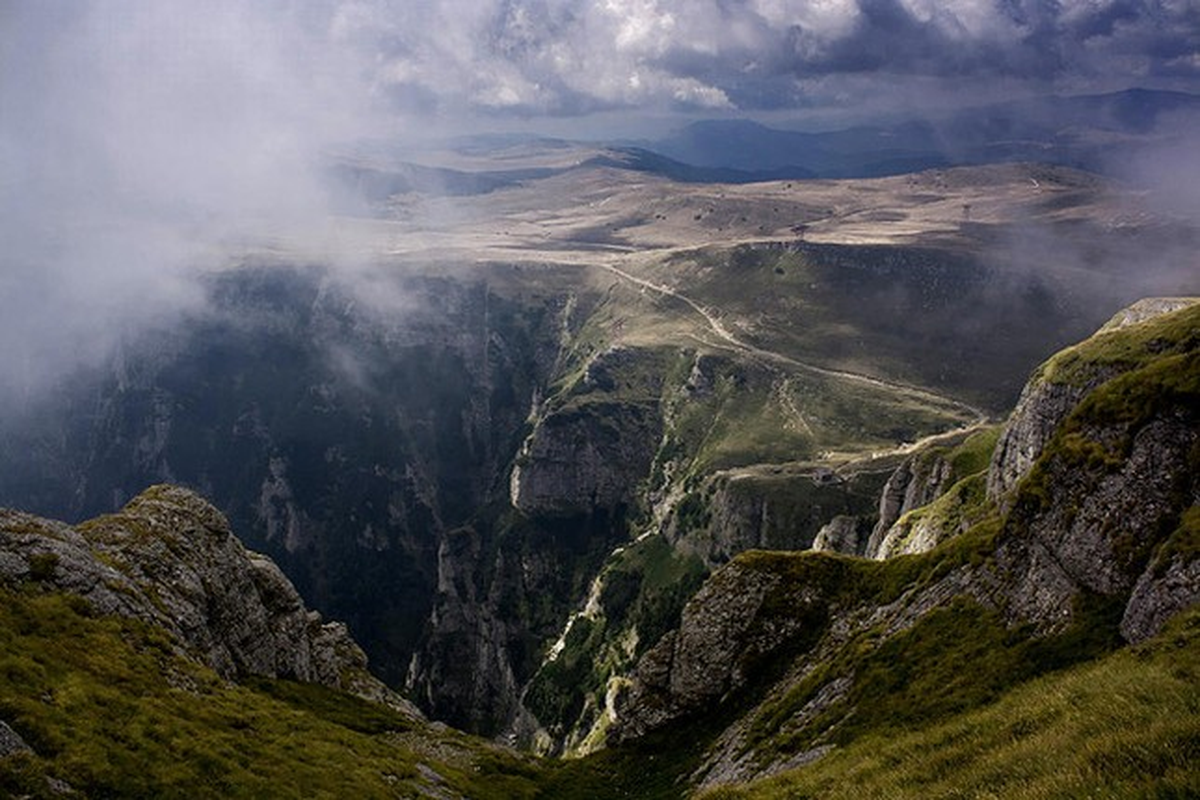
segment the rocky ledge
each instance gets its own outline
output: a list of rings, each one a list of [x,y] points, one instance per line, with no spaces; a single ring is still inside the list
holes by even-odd
[[[368,672],[366,656],[342,623],[324,621],[318,612],[308,609],[292,584],[269,558],[246,550],[220,512],[196,494],[175,486],[159,485],[145,490],[118,512],[73,526],[16,511],[0,509],[0,585],[15,587],[31,583],[84,598],[98,614],[129,616],[163,628],[175,639],[182,653],[205,663],[230,681],[253,676],[291,679],[336,688],[419,717],[417,709]]]
[[[1173,615],[1200,603],[1200,305],[1177,301],[1148,316],[1146,306],[1048,361],[1036,372],[1000,439],[989,468],[960,484],[974,491],[974,521],[928,553],[880,562],[823,553],[746,552],[715,573],[684,609],[680,625],[643,656],[631,685],[619,696],[612,740],[625,741],[688,718],[725,719],[692,780],[706,787],[766,775],[821,756],[871,709],[855,705],[870,692],[859,676],[873,664],[895,665],[893,653],[910,652],[952,618],[981,642],[990,630],[996,656],[1012,659],[1013,669],[1030,669],[1022,651],[1059,654],[1042,662],[1062,664],[1093,656],[1120,641],[1138,643],[1156,634]],[[911,476],[889,482],[884,502],[902,508]],[[934,495],[926,487],[947,482],[940,466],[919,478],[920,495]],[[936,653],[954,652],[962,641],[962,630],[932,647]],[[911,663],[902,670],[917,682],[923,665]]]

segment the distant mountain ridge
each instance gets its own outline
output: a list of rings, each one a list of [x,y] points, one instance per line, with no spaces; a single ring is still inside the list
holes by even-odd
[[[817,133],[778,129],[745,119],[698,121],[663,139],[641,143],[641,147],[687,164],[790,177],[850,178],[883,176],[951,166],[1020,161],[1050,163],[1101,172],[1111,172],[1149,143],[1146,138],[1173,115],[1200,115],[1200,96],[1177,92],[1135,89],[1104,95],[1035,98],[910,119],[887,125],[870,125]]]
[[[1190,130],[1188,120],[1200,116],[1200,96],[1179,92],[1135,89],[1101,95],[1038,97],[898,120],[819,132],[775,128],[749,119],[699,120],[661,139],[585,143],[520,134],[465,136],[448,143],[451,152],[478,157],[521,148],[581,153],[576,163],[473,171],[453,166],[410,163],[400,149],[356,157],[330,157],[326,174],[347,200],[354,196],[376,206],[394,195],[412,193],[451,197],[483,194],[575,170],[604,167],[648,173],[682,182],[743,184],[775,180],[842,179],[883,177],[949,167],[1020,162],[1044,163],[1118,176],[1140,154]]]

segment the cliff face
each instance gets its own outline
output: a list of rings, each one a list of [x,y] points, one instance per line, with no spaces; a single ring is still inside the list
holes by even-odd
[[[763,317],[754,306],[767,293],[806,298],[813,284],[854,275],[849,254],[821,267],[827,249],[767,253],[740,249],[692,254],[666,265],[686,297],[608,270],[513,264],[390,266],[364,289],[331,270],[252,265],[208,277],[209,306],[148,341],[128,342],[112,364],[83,376],[35,414],[0,418],[0,489],[4,502],[69,520],[118,509],[145,485],[165,481],[194,487],[224,512],[248,545],[271,556],[312,607],[346,622],[384,680],[409,691],[432,716],[477,732],[598,743],[616,690],[631,666],[672,625],[704,574],[748,548],[793,549],[814,545],[822,527],[838,514],[860,520],[820,539],[821,545],[861,552],[884,472],[834,474],[831,469],[849,459],[964,424],[978,415],[957,401],[838,371],[853,366],[879,317],[860,314],[862,292],[886,278],[895,288],[912,280],[913,263],[884,275],[869,269],[837,290],[854,301],[826,315],[816,340],[810,313]],[[887,331],[889,371],[901,375],[949,357],[909,331]],[[952,488],[942,466],[915,464],[889,513],[908,517],[926,496]],[[928,546],[939,537],[903,535],[884,550],[905,553]],[[982,396],[1011,381],[992,376],[976,388]],[[854,325],[828,323],[853,311]]]
[[[974,487],[977,518],[965,532],[924,554],[882,563],[813,554],[747,553],[717,572],[686,606],[679,625],[642,658],[632,685],[619,697],[612,737],[617,742],[701,716],[722,721],[691,780],[705,786],[737,781],[799,765],[852,738],[880,713],[891,722],[934,718],[943,709],[983,702],[996,688],[1155,634],[1170,617],[1200,601],[1198,543],[1200,514],[1200,304],[1107,330],[1051,359],[1036,374],[1003,434],[986,476],[977,472],[966,485]]]
[[[513,507],[526,514],[571,515],[635,504],[642,481],[646,478],[662,437],[663,423],[659,400],[663,386],[662,373],[654,369],[655,356],[625,348],[609,348],[590,359],[580,380],[567,399],[550,408],[539,409],[533,429],[517,457],[511,474],[510,499]],[[643,373],[635,388],[621,385],[631,374]]]
[[[705,509],[699,521],[686,499],[677,512],[670,534],[679,550],[699,555],[709,566],[724,564],[739,553],[752,549],[777,550],[832,549],[828,531],[821,537],[830,519],[838,519],[851,530],[836,538],[845,547],[851,539],[865,546],[866,534],[858,532],[879,488],[881,473],[870,472],[843,477],[827,470],[787,473],[783,471],[733,470],[716,474],[693,498],[696,507]]]
[[[31,580],[50,590],[79,595],[97,612],[137,618],[165,630],[182,650],[195,656],[228,680],[257,676],[290,679],[341,689],[418,715],[418,711],[367,672],[367,658],[342,623],[324,621],[317,612],[308,610],[293,586],[270,559],[246,550],[231,531],[223,514],[188,490],[162,485],[145,490],[118,513],[97,518],[74,527],[14,511],[0,510],[0,582],[12,587]]]
[[[869,557],[885,557],[894,553],[895,547],[888,540],[890,532],[902,516],[931,502],[943,493],[950,483],[951,469],[949,462],[937,451],[906,460],[889,478],[881,494],[878,512],[878,520],[867,542],[864,553]]]
[[[1074,348],[1068,348],[1043,366],[1026,385],[997,445],[988,474],[988,496],[995,500],[1005,499],[1029,471],[1061,424],[1089,392],[1123,371],[1121,362],[1102,359],[1091,362],[1085,369],[1071,368],[1078,362]],[[1195,302],[1185,298],[1153,298],[1140,301],[1120,312],[1101,329],[1100,334],[1111,333],[1167,313],[1187,308]]]
[[[891,475],[882,493],[879,504],[879,517],[864,548],[856,553],[874,559],[886,559],[894,556],[927,552],[942,542],[967,530],[991,511],[985,491],[988,463],[1000,432],[995,426],[977,426],[974,430],[945,437],[907,457]]]

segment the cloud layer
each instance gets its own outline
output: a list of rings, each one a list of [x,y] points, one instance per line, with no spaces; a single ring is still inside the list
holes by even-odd
[[[361,138],[470,132],[517,122],[533,126],[580,119],[576,133],[590,132],[589,116],[612,111],[625,123],[653,114],[873,108],[961,100],[974,102],[1032,91],[1097,91],[1137,84],[1200,88],[1200,6],[1193,0],[959,0],[688,0],[345,0],[341,2],[133,0],[79,3],[0,2],[0,299],[0,391],[41,385],[65,367],[94,360],[122,334],[196,306],[193,271],[217,246],[279,226],[309,228],[324,218],[328,206],[316,162],[332,145]]]
[[[664,0],[443,0],[423,4],[366,2],[343,5],[336,16],[339,33],[377,52],[376,89],[409,110],[497,111],[569,115],[605,108],[734,108],[747,111],[857,102],[873,92],[880,97],[906,81],[926,88],[937,81],[978,91],[983,83],[1026,89],[1082,91],[1167,81],[1186,82],[1200,79],[1200,6],[1188,0],[1062,0],[965,0],[949,4],[934,0],[693,0],[685,4]]]

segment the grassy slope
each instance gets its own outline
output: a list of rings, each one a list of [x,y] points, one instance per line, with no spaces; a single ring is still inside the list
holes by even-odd
[[[909,512],[895,523],[905,530],[906,539],[917,525],[924,525],[939,532],[938,541],[965,530],[991,513],[992,508],[986,497],[986,476],[989,463],[1001,430],[999,424],[983,428],[969,436],[963,443],[951,448],[930,448],[926,457],[943,456],[950,464],[949,488],[932,503]]]
[[[1200,772],[1195,761],[1200,742],[1200,611],[1184,615],[1159,638],[1143,646],[1124,649],[1101,660],[1039,678],[1008,693],[993,705],[906,731],[867,735],[806,768],[744,787],[718,789],[703,795],[708,800],[733,800],[737,798],[934,798],[997,797],[1011,798],[1096,797],[1195,797],[1200,791]]]
[[[0,716],[27,741],[37,755],[20,754],[0,760],[0,795],[50,795],[46,776],[63,781],[90,797],[405,797],[441,781],[454,790],[471,797],[519,798],[533,795],[536,765],[477,740],[449,732],[433,732],[383,708],[319,686],[264,680],[247,687],[223,682],[209,670],[177,655],[163,632],[126,619],[92,617],[84,601],[27,587],[0,593]]]
[[[1074,309],[1050,283],[995,271],[978,257],[933,248],[801,244],[794,249],[708,248],[678,254],[659,269],[677,281],[680,289],[698,301],[722,309],[729,327],[753,344],[830,368],[847,369],[935,387],[999,410],[1016,397],[1030,365],[1058,347],[1082,336],[1100,320],[1086,318],[1088,309]]]
[[[1029,629],[1008,627],[997,613],[963,598],[924,616],[912,629],[886,639],[865,629],[804,679],[740,703],[749,726],[748,755],[765,754],[768,762],[821,745],[834,745],[833,754],[812,766],[749,788],[719,790],[715,797],[952,797],[1196,796],[1200,773],[1193,764],[1200,739],[1200,612],[1192,612],[1154,644],[1118,651],[1117,625],[1125,599],[1082,594],[1078,599],[1072,627],[1056,636],[1034,637]],[[1126,442],[1109,442],[1097,464],[1087,465],[1099,444],[1081,441],[1090,424],[1134,431],[1159,414],[1196,406],[1200,362],[1196,361],[1200,307],[1112,335],[1100,335],[1052,360],[1043,371],[1069,381],[1099,367],[1124,372],[1091,392],[1048,447],[1043,462],[1081,450],[1078,468],[1106,470],[1121,464]],[[1018,535],[991,506],[969,531],[929,553],[874,562],[822,554],[751,552],[738,557],[741,564],[783,577],[765,601],[766,616],[797,613],[810,586],[839,606],[881,605],[934,582],[958,568],[990,562],[1000,536]],[[705,745],[701,737],[659,764],[633,762],[665,788],[650,796],[683,796],[682,782],[698,762]],[[854,676],[850,691],[808,726],[795,731],[788,726],[831,678]],[[1195,550],[1197,509],[1182,502],[1177,530],[1164,530],[1158,554]],[[980,474],[993,431],[952,453],[955,476]],[[1020,497],[1032,502],[1050,491],[1038,467],[1022,485]],[[582,774],[631,757],[618,752],[583,761],[574,769]],[[596,790],[594,797],[623,796]]]

